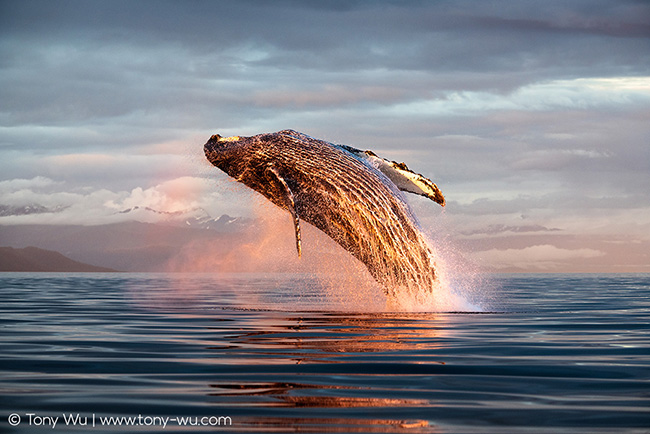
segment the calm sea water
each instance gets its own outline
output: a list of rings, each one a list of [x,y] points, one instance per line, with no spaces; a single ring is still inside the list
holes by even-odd
[[[330,304],[318,280],[308,276],[284,275],[45,274],[0,273],[0,432],[317,432],[498,433],[508,432],[649,433],[650,425],[650,275],[502,275],[490,279],[491,310],[480,312],[413,313],[365,312],[361,309],[341,309]]]

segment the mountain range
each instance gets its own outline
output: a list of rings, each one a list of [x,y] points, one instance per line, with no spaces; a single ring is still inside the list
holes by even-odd
[[[57,252],[38,248],[30,246],[25,248],[19,249],[8,247],[0,247],[0,271],[21,272],[114,272],[115,270],[109,268],[99,267],[72,260]]]
[[[217,218],[212,218],[204,212],[174,216],[157,223],[133,221],[91,226],[31,224],[19,225],[0,225],[0,245],[19,250],[31,246],[60,253],[71,260],[99,267],[128,272],[296,272],[327,271],[358,267],[357,260],[350,261],[349,255],[324,234],[307,224],[303,224],[303,237],[309,245],[298,262],[295,248],[294,229],[291,220],[280,210],[270,209],[268,213],[254,220],[223,215]],[[124,214],[156,212],[143,208],[126,209]],[[34,250],[26,250],[24,254],[34,253]],[[9,262],[0,256],[0,261]]]
[[[0,226],[0,245],[16,248],[31,246],[58,252],[73,260],[121,271],[168,271],[168,262],[187,245],[193,243],[217,243],[223,245],[231,245],[235,243],[246,223],[225,215],[217,219],[198,219],[175,224],[145,223],[135,221],[93,226],[69,225],[12,225]]]
[[[170,262],[186,245],[195,244],[215,243],[224,247],[233,244],[238,237],[253,224],[247,219],[225,215],[214,218],[201,208],[174,212],[159,211],[148,207],[137,206],[117,212],[130,220],[124,222],[100,225],[56,225],[38,224],[16,225],[0,225],[0,246],[5,246],[0,261],[0,271],[70,271],[74,268],[84,272],[89,267],[99,267],[96,271],[170,271]],[[21,215],[37,213],[56,212],[51,209],[35,204],[25,207],[0,206],[0,215]],[[64,264],[61,259],[51,255],[57,251],[61,257],[80,265]],[[159,220],[155,223],[146,223],[138,220],[148,221],[152,216]],[[45,255],[44,251],[50,251],[50,256]]]
[[[270,207],[253,219],[223,215],[215,219],[201,208],[171,213],[138,206],[117,212],[128,221],[93,226],[40,224],[0,225],[0,245],[17,249],[32,247],[58,252],[71,260],[92,266],[131,272],[206,272],[239,271],[309,272],[321,269],[326,263],[329,270],[337,270],[348,263],[358,265],[354,259],[320,231],[303,222],[303,258],[297,262],[293,229],[290,218],[281,210]],[[604,237],[575,236],[558,229],[535,225],[522,226],[490,225],[483,228],[461,234],[462,252],[470,252],[471,257],[487,269],[493,264],[498,272],[648,272],[648,242]],[[20,208],[0,207],[0,213],[38,213],[47,211],[36,205]],[[0,268],[5,271],[16,257],[6,252],[0,259]],[[457,254],[453,243],[447,248],[444,238],[438,248],[447,250],[442,253],[450,257]],[[29,250],[22,253],[24,257],[37,252]]]

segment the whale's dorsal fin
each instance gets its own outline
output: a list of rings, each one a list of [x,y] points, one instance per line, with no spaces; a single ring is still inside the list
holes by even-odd
[[[297,251],[299,259],[301,256],[301,238],[300,221],[295,209],[295,203],[293,193],[284,179],[279,173],[275,167],[269,166],[267,170],[280,187],[284,189],[284,202],[287,209],[290,213],[292,217],[294,225]]]
[[[364,151],[345,145],[337,145],[345,150],[366,161],[386,175],[400,190],[424,196],[445,207],[445,199],[436,184],[429,179],[418,173],[411,171],[406,164],[388,160],[378,156],[373,152],[368,150]]]

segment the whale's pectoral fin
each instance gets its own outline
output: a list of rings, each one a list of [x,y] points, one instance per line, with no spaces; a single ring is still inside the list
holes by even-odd
[[[349,146],[339,145],[343,149],[366,161],[379,170],[391,180],[400,190],[424,196],[445,207],[445,199],[438,187],[429,179],[418,173],[413,172],[407,167],[405,163],[398,163],[394,161],[390,161],[378,156],[373,152],[368,150],[364,151]]]
[[[407,167],[405,163],[398,163],[394,161],[389,161],[379,157],[375,156],[375,158],[382,160],[379,166],[379,170],[385,174],[400,190],[424,196],[445,207],[445,199],[443,195],[436,184],[429,179],[418,173],[413,172]],[[372,151],[365,151],[367,153]]]
[[[301,257],[301,234],[299,217],[296,212],[294,197],[292,192],[285,180],[279,173],[276,168],[269,166],[267,170],[270,176],[283,191],[283,198],[285,206],[290,213],[293,219],[298,257]]]

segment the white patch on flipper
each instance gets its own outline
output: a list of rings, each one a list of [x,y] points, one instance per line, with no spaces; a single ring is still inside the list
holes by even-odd
[[[405,163],[399,163],[382,158],[378,156],[369,150],[363,151],[349,146],[339,145],[340,147],[362,159],[363,159],[386,175],[400,190],[424,196],[444,206],[445,200],[437,185],[427,178],[410,170]]]

